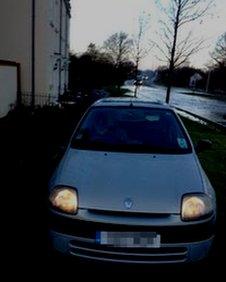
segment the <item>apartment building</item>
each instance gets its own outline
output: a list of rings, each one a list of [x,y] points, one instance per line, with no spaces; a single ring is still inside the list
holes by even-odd
[[[20,81],[16,81],[20,86],[17,95],[17,100],[23,103],[34,106],[55,103],[62,94],[67,91],[68,83],[69,47],[69,30],[71,13],[70,0],[8,0],[0,2],[0,34],[1,38],[0,51],[0,60],[7,62],[16,64],[20,66],[20,76],[19,74]]]

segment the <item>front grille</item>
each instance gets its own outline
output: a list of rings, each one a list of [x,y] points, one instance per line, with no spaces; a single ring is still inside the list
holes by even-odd
[[[50,220],[50,228],[55,231],[61,233],[78,237],[91,239],[95,239],[97,231],[101,231],[134,232],[155,232],[161,235],[161,242],[164,244],[171,243],[169,244],[182,243],[188,243],[206,240],[213,236],[214,232],[214,224],[210,219],[210,221],[198,224],[192,224],[185,226],[135,226],[103,223],[82,221],[68,218],[52,214]]]
[[[136,219],[143,218],[154,219],[158,218],[161,219],[166,219],[170,217],[170,214],[164,213],[152,213],[136,212],[118,211],[99,210],[90,209],[89,208],[88,212],[94,215],[104,215],[117,217],[121,218],[122,216],[129,217]]]
[[[132,263],[142,263],[140,264],[149,263],[184,263],[187,259],[187,253],[188,251],[186,247],[172,247],[150,248],[124,248],[108,246],[103,246],[96,243],[95,244],[95,240],[84,242],[77,240],[72,240],[69,245],[69,250],[70,254],[83,258],[96,260],[117,262]]]

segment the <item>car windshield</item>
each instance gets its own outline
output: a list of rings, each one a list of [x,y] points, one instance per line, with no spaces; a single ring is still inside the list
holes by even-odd
[[[114,151],[131,152],[165,153],[177,154],[190,153],[191,151],[191,146],[188,138],[184,130],[175,114],[172,110],[162,109],[157,109],[145,107],[94,107],[85,116],[72,139],[71,147],[79,149],[88,150]]]

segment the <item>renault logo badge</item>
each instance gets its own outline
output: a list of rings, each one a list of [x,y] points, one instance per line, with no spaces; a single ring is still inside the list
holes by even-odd
[[[127,197],[124,201],[124,205],[126,209],[131,209],[133,205],[133,203],[132,199],[128,198]]]

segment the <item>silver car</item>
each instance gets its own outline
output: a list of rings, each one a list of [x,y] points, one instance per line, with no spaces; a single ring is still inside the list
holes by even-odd
[[[166,105],[128,98],[107,98],[98,101],[87,111],[76,129],[65,153],[50,182],[49,188],[50,214],[50,237],[54,249],[63,253],[87,259],[113,262],[145,264],[150,263],[177,263],[199,261],[207,256],[213,241],[216,215],[216,204],[214,191],[208,179],[201,166],[190,138],[180,119],[171,107]]]

